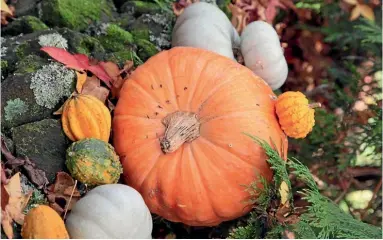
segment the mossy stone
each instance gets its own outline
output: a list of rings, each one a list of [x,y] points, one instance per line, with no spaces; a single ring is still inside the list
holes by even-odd
[[[80,0],[82,1],[74,0],[51,0],[47,1],[43,1],[41,5],[42,13],[42,20],[51,26],[67,27],[74,30],[82,30],[86,29],[91,22],[96,22],[104,20],[109,20],[113,19],[114,6],[112,0]]]
[[[62,28],[57,30],[61,35],[68,39],[68,50],[71,52],[78,53],[95,56],[103,55],[105,51],[105,50],[99,40],[86,34],[80,33],[67,28]]]
[[[136,43],[138,47],[137,55],[143,60],[145,61],[152,56],[156,55],[159,51],[154,44],[144,39],[138,39],[137,38]]]
[[[44,59],[36,55],[31,54],[23,58],[21,61],[17,62],[16,66],[16,70],[15,73],[22,74],[32,73],[37,71],[39,69],[44,65],[48,63],[47,59]]]
[[[56,172],[65,170],[65,153],[68,141],[63,132],[61,126],[61,121],[53,119],[43,119],[45,120],[30,123],[19,126],[12,129],[12,138],[15,145],[16,155],[22,157],[26,156],[34,161],[34,162],[40,169],[44,170],[49,181],[53,182]]]
[[[137,39],[142,39],[149,40],[150,38],[150,32],[149,28],[144,28],[140,29],[136,29],[132,30],[132,34],[136,42]]]
[[[109,24],[107,28],[106,29],[106,34],[104,34],[98,37],[99,40],[104,48],[109,51],[116,52],[125,50],[127,48],[133,44],[133,35],[129,32],[114,24]]]
[[[2,29],[1,31],[3,35],[8,35],[15,36],[21,34],[21,33],[26,34],[38,31],[45,30],[49,29],[48,26],[39,19],[37,17],[31,16],[22,16],[24,17],[17,18],[9,24],[3,28]]]
[[[130,61],[134,59],[135,54],[136,53],[132,50],[126,49],[128,50],[118,51],[120,52],[107,53],[105,57],[107,61],[111,61],[119,65],[124,65],[126,61],[130,60]]]
[[[146,13],[153,14],[157,12],[161,12],[163,10],[162,9],[158,4],[153,2],[137,1],[128,1],[121,6],[120,11],[128,14],[132,16],[139,16]]]

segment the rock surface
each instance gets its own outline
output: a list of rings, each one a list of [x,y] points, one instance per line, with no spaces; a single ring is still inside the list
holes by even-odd
[[[61,121],[53,119],[46,119],[41,121],[25,124],[12,129],[12,136],[15,147],[16,155],[22,157],[26,156],[34,161],[39,168],[45,171],[49,182],[53,182],[55,177],[56,172],[61,171],[65,168],[65,157],[66,149],[69,143],[68,140],[63,132],[61,125]]]

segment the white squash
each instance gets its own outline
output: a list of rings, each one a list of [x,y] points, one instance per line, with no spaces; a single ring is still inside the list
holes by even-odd
[[[197,47],[202,49],[209,50],[232,59],[235,60],[233,52],[233,48],[239,48],[240,44],[240,39],[237,32],[226,15],[216,6],[212,4],[204,2],[198,2],[192,4],[185,8],[184,12],[177,18],[172,35],[172,47],[181,46]]]
[[[266,81],[273,90],[280,88],[284,83],[287,77],[288,71],[288,67],[277,33],[271,25],[263,21],[254,21],[246,26],[241,35],[241,52],[246,66],[259,76]]]
[[[120,239],[122,238],[129,239],[151,238],[153,224],[151,215],[141,195],[134,189],[126,185],[120,184],[109,184],[96,187],[89,192],[75,204],[67,218],[66,223],[66,227],[71,238],[94,239]]]

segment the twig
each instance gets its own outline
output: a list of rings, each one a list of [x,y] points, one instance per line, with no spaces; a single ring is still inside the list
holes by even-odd
[[[77,181],[76,179],[70,196],[69,200],[66,205],[64,214],[63,219],[65,220],[68,209],[72,198],[77,185]]]
[[[361,217],[362,222],[367,215],[369,207],[370,209],[371,207],[373,202],[377,196],[378,191],[381,189],[382,183],[382,177],[379,182],[375,188],[373,194],[372,198],[371,199],[368,204],[368,205],[364,210],[361,216]]]
[[[350,167],[348,168],[347,168],[346,172],[353,177],[371,176],[382,176],[382,172],[381,168],[375,167],[356,167],[352,168]]]

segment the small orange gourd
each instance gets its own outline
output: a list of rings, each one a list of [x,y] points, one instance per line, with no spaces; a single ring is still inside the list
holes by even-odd
[[[111,115],[108,109],[100,100],[95,97],[90,95],[80,94],[74,94],[68,99],[64,105],[61,119],[64,132],[69,139],[73,141],[77,141],[81,140],[85,138],[96,138],[108,142],[110,134],[111,126]]]
[[[294,92],[290,91],[282,94],[278,98],[276,104],[276,113],[279,119],[279,122],[283,131],[284,131],[286,135],[292,138],[303,138],[307,136],[307,134],[311,132],[313,127],[315,124],[315,117],[314,119],[315,112],[314,107],[320,107],[319,103],[308,104],[310,103],[304,94],[300,92]]]
[[[31,209],[25,217],[21,232],[22,237],[25,239],[69,239],[69,235],[66,229],[64,222],[55,210],[48,206],[44,205],[40,205],[32,209]]]

